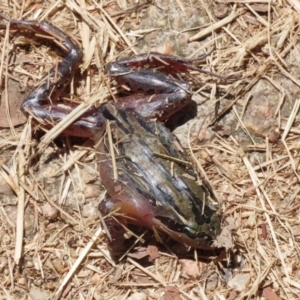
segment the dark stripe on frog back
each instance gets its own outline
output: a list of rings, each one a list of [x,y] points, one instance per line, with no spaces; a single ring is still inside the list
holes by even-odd
[[[196,189],[208,196],[213,197],[213,194],[209,185],[203,180],[201,187],[195,180],[182,177],[182,174],[185,173],[195,178],[196,180],[197,176],[192,168],[187,167],[183,164],[175,163],[176,168],[181,170],[177,174],[177,180],[176,177],[176,172],[173,178],[170,173],[170,168],[169,161],[166,159],[160,158],[154,155],[151,148],[150,149],[149,159],[155,164],[158,160],[158,165],[163,166],[164,175],[177,186],[177,189],[185,191],[192,203],[192,210],[198,224],[203,224],[203,221],[209,223],[211,216],[215,211],[205,205],[204,210],[204,214],[200,215],[198,211],[202,211],[202,200],[189,187],[190,183],[198,186]],[[176,137],[163,124],[149,120],[146,120],[140,116],[136,116],[136,120],[147,134],[151,133],[154,137],[159,139],[159,141],[164,147],[165,154],[169,155],[171,157],[177,158],[186,161],[188,157],[178,150],[174,144],[174,141],[178,141]],[[161,192],[157,193],[164,196],[168,195],[168,202],[173,204],[179,214],[180,211],[178,207],[174,202],[172,196],[167,193],[163,190],[163,186],[155,186]],[[144,144],[143,140],[139,140],[141,144],[148,148],[148,144]],[[180,187],[178,186],[180,182],[184,183],[185,187]],[[200,203],[195,203],[193,199],[198,199]],[[141,139],[144,136],[140,135]],[[204,204],[209,205],[209,202]]]
[[[121,117],[119,121],[119,118],[113,115],[104,107],[103,115],[108,119],[116,121],[118,126],[124,133],[129,135],[133,134],[137,136],[143,140],[145,137],[145,133],[147,133],[147,137],[150,134],[157,139],[157,136],[159,141],[164,147],[165,152],[170,156],[186,161],[187,157],[175,147],[174,142],[179,140],[171,133],[169,129],[162,124],[154,121],[148,120],[133,112],[118,110],[118,113]],[[193,170],[187,167],[186,172],[194,177],[196,176]],[[124,123],[126,123],[126,127],[125,128]]]
[[[154,165],[156,165],[155,172],[160,174],[160,176],[170,183],[170,186],[176,186],[181,193],[181,197],[182,201],[178,200],[177,203],[173,197],[174,194],[172,189],[170,194],[167,184],[167,190],[164,185],[155,184],[151,183],[151,179],[156,175],[152,173],[147,173],[145,169],[139,167],[139,165],[129,159],[128,156],[122,157],[127,162],[123,165],[128,168],[122,168],[123,174],[120,179],[126,181],[130,180],[134,183],[130,186],[134,186],[138,193],[143,195],[147,199],[151,200],[152,205],[157,208],[157,215],[164,216],[164,208],[169,208],[163,203],[168,203],[179,215],[183,215],[184,218],[189,219],[193,217],[195,222],[199,225],[206,223],[209,224],[214,211],[206,205],[204,207],[204,214],[201,214],[202,210],[202,200],[197,196],[188,188],[183,188],[182,180],[186,186],[186,184],[182,177],[177,180],[172,177],[167,167],[161,162],[162,160],[152,155],[152,151],[150,149],[147,159]],[[149,187],[149,190],[142,188],[143,186],[139,181],[143,181],[144,185]],[[134,169],[136,173],[140,174],[140,176],[134,176],[132,170]],[[185,204],[188,203],[190,207],[185,207],[185,211],[182,204]],[[179,218],[177,222],[181,223]],[[156,200],[160,201],[159,205]],[[189,213],[190,210],[193,213]]]
[[[146,120],[130,112],[118,111],[118,116],[110,115],[109,119],[114,119],[117,124],[118,129],[123,131],[131,139],[131,145],[125,142],[118,144],[121,155],[125,161],[123,170],[124,174],[120,177],[125,181],[129,180],[134,182],[131,186],[135,187],[138,193],[142,194],[147,199],[153,200],[153,206],[157,205],[155,200],[166,202],[182,216],[182,208],[177,204],[173,198],[173,190],[169,193],[168,187],[173,185],[187,198],[190,208],[186,208],[186,214],[190,210],[194,213],[183,216],[186,218],[196,217],[194,221],[198,224],[209,223],[211,217],[215,212],[206,205],[204,208],[204,215],[201,214],[202,210],[202,200],[192,192],[187,183],[188,179],[182,177],[181,173],[188,173],[195,177],[195,173],[188,169],[183,168],[177,164],[177,169],[182,169],[178,173],[180,178],[175,179],[170,175],[168,161],[157,157],[153,155],[153,150],[144,141],[146,137],[163,142],[166,153],[174,157],[182,159],[186,159],[184,155],[177,150],[173,144],[174,136],[161,124]],[[154,166],[153,169],[157,174],[149,173],[147,169],[141,168],[139,163],[136,163],[129,158],[138,152],[141,152],[137,155],[143,155],[143,161],[147,160]],[[158,186],[151,180],[155,176],[159,176],[170,182],[170,185],[162,186]],[[143,185],[148,186],[151,191],[141,188]],[[136,177],[131,170],[135,170],[140,176]],[[196,188],[201,192],[201,187]],[[121,168],[120,163],[117,168]],[[141,185],[141,180],[145,184]]]

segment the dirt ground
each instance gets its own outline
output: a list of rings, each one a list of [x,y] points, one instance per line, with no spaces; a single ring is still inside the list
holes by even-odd
[[[54,43],[43,38],[3,28],[0,33],[1,49],[0,73],[1,81],[0,128],[0,299],[165,299],[268,299],[300,299],[299,263],[300,207],[298,203],[300,190],[299,161],[300,50],[298,39],[300,5],[296,0],[268,1],[227,0],[211,1],[185,0],[121,1],[24,1],[1,1],[0,12],[10,19],[47,21],[67,32],[83,49],[83,60],[74,78],[63,94],[64,100],[91,105],[111,100],[110,92],[115,90],[115,85],[105,74],[105,64],[127,56],[153,51],[189,58],[196,58],[213,50],[198,66],[222,77],[194,72],[184,78],[191,84],[198,115],[173,131],[194,160],[197,172],[207,177],[217,196],[222,214],[222,237],[218,242],[223,248],[208,254],[201,251],[191,251],[191,256],[175,255],[172,250],[157,244],[151,237],[128,252],[121,261],[113,261],[107,248],[97,209],[99,202],[105,198],[105,191],[101,185],[92,140],[61,136],[59,125],[53,133],[20,112],[21,103],[26,96],[39,82],[44,74],[64,56]],[[87,108],[83,104],[81,114]],[[1,23],[8,24],[4,18]]]

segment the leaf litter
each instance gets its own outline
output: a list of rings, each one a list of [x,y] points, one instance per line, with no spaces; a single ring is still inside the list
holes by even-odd
[[[299,82],[299,3],[294,0],[276,2],[230,1],[226,0],[214,1],[161,0],[136,3],[132,1],[84,1],[66,0],[37,4],[32,2],[1,4],[1,12],[11,18],[46,20],[64,29],[84,47],[84,59],[81,69],[63,97],[84,102],[73,117],[75,118],[95,102],[106,101],[109,94],[107,80],[103,72],[105,63],[128,55],[153,51],[194,58],[215,47],[215,51],[201,63],[206,70],[231,77],[230,81],[218,80],[202,74],[191,74],[199,83],[193,97],[198,106],[198,116],[175,130],[184,147],[193,153],[193,161],[202,175],[208,178],[218,197],[224,217],[223,235],[218,242],[230,249],[205,261],[199,252],[184,264],[195,266],[193,275],[189,276],[190,272],[171,251],[161,248],[152,263],[128,257],[120,262],[113,261],[107,249],[96,206],[106,193],[100,189],[94,150],[90,144],[75,143],[67,136],[53,143],[61,130],[60,125],[40,139],[35,133],[44,130],[29,118],[24,126],[13,127],[23,123],[15,113],[21,100],[29,87],[36,85],[41,77],[59,58],[54,48],[38,43],[30,46],[29,41],[17,39],[12,32],[8,41],[4,30],[1,34],[1,120],[9,129],[1,129],[0,142],[1,160],[0,215],[1,233],[0,267],[1,273],[0,298],[23,299],[28,293],[32,299],[52,299],[61,297],[79,299],[129,299],[133,297],[152,299],[275,299],[297,299],[299,294],[299,189]],[[11,65],[7,57],[11,54],[36,62],[25,73],[22,62]],[[64,120],[66,126],[73,120],[69,117]],[[96,188],[97,192],[85,193]]]

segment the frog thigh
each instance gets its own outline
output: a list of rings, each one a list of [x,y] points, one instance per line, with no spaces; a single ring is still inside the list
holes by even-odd
[[[126,223],[130,223],[151,228],[153,224],[153,220],[154,216],[153,208],[150,202],[141,195],[133,196],[119,194],[112,197],[104,199],[99,205],[99,210],[104,216],[114,211],[118,214],[117,218],[121,218],[123,222],[123,219]]]
[[[116,211],[115,217],[109,216],[105,219],[105,223],[109,232],[110,237],[108,241],[107,240],[109,250],[114,257],[118,257],[125,252],[126,248],[125,237],[125,228],[119,223],[131,223],[146,227],[151,228],[153,221],[153,212],[150,204],[143,199],[138,198],[138,200],[133,197],[126,196],[122,195],[115,195],[114,198],[107,198],[101,201],[98,208],[103,216],[107,215]],[[118,217],[119,221],[115,219]]]

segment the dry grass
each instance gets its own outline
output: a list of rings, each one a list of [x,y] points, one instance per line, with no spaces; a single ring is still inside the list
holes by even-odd
[[[77,110],[37,141],[34,137],[35,128],[30,117],[25,125],[14,128],[13,109],[3,109],[9,128],[1,130],[0,145],[0,229],[0,299],[25,299],[28,292],[33,299],[51,299],[62,297],[69,299],[215,299],[298,299],[300,294],[299,263],[300,206],[298,202],[300,189],[299,174],[299,97],[300,87],[299,60],[299,4],[296,0],[290,1],[217,1],[159,0],[143,5],[134,6],[133,1],[49,1],[39,2],[2,1],[0,12],[13,19],[29,19],[46,20],[67,31],[84,49],[84,58],[81,69],[64,96],[72,101],[82,101]],[[91,105],[106,100],[111,91],[104,74],[104,64],[125,55],[146,52],[151,50],[188,57],[196,57],[214,46],[216,50],[206,60],[203,67],[210,71],[231,76],[231,80],[216,80],[204,74],[192,74],[203,83],[194,85],[195,100],[200,104],[198,117],[176,132],[184,145],[193,152],[193,161],[210,181],[220,200],[223,217],[224,236],[234,240],[234,247],[219,257],[212,257],[210,263],[180,260],[168,252],[161,252],[160,257],[147,267],[137,260],[129,257],[116,265],[106,248],[97,210],[97,204],[106,192],[101,191],[94,153],[90,141],[75,146],[69,138],[63,138],[63,149],[51,141],[71,122]],[[59,59],[56,52],[38,43],[28,46],[32,39],[10,35],[4,29],[1,33],[1,57],[0,66],[2,102],[8,104],[15,92],[8,92],[11,78],[19,82],[19,92],[25,95]],[[214,109],[216,104],[220,105],[217,124],[215,120]],[[208,128],[209,124],[217,125],[214,132]],[[13,61],[8,53],[16,54]]]

